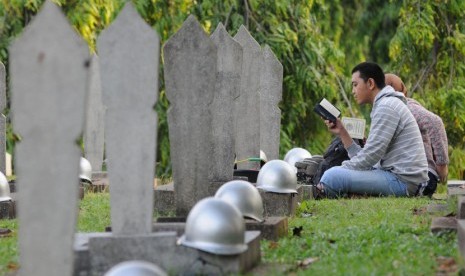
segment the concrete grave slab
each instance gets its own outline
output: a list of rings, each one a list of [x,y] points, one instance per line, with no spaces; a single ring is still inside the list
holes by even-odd
[[[460,219],[456,221],[457,225],[457,233],[458,245],[459,251],[462,257],[462,260],[465,260],[465,220],[461,219]]]
[[[177,236],[179,237],[183,235],[185,231],[185,224],[186,226],[185,220],[185,218],[183,222],[160,222],[158,221],[153,224],[153,232],[172,232],[172,231],[176,232]]]
[[[245,26],[242,25],[238,31],[234,38],[243,48],[243,56],[241,82],[241,91],[240,95],[235,102],[236,130],[235,143],[236,157],[238,161],[253,157],[260,157],[260,84],[261,72],[263,69],[263,57],[260,45],[257,42],[249,33]],[[237,169],[259,169],[259,163],[251,162],[241,162],[237,164]]]
[[[92,183],[86,186],[86,188],[94,192],[108,192],[109,190],[109,181],[108,176],[106,171],[95,171],[93,172],[92,173],[92,178],[91,176]]]
[[[12,219],[16,218],[16,205],[15,201],[11,200],[9,201],[4,201],[0,202],[0,219]]]
[[[18,203],[20,267],[19,275],[68,275],[72,274],[73,256],[72,246],[77,216],[79,159],[81,154],[76,142],[82,132],[86,95],[87,72],[89,63],[89,51],[87,43],[75,32],[58,6],[46,0],[39,12],[26,27],[9,49],[10,59],[10,72],[12,103],[12,122],[16,131],[22,138],[20,143],[16,144],[15,164],[18,187]],[[45,254],[43,248],[54,248]]]
[[[212,142],[212,104],[215,97],[217,70],[217,47],[205,32],[195,17],[191,15],[186,20],[178,31],[165,43],[163,52],[165,65],[164,71],[166,94],[170,104],[168,111],[168,119],[170,146],[174,187],[176,194],[176,216],[186,216],[190,210],[200,199],[210,196],[209,189],[209,184],[212,179],[212,164],[213,160]]]
[[[433,214],[444,213],[448,211],[448,204],[435,204],[433,203],[426,206],[426,211],[431,214]]]
[[[230,256],[215,255],[188,247],[182,246],[176,244],[177,238],[176,232],[169,232],[155,233],[147,235],[127,236],[115,236],[111,233],[104,233],[97,236],[88,235],[74,248],[78,252],[76,263],[83,262],[75,267],[81,267],[83,271],[78,271],[79,275],[101,275],[113,266],[121,261],[134,259],[143,260],[158,264],[162,268],[172,275],[203,275],[232,274],[243,273],[260,263],[261,258],[260,249],[260,232],[256,231],[245,231],[245,241],[248,246],[248,250],[241,254]],[[159,252],[163,252],[163,254],[156,254]],[[86,244],[85,239],[88,240]]]
[[[168,183],[170,184],[161,185],[157,186],[154,191],[154,210],[156,214],[164,216],[176,214],[176,203],[175,198],[174,183]]]
[[[263,65],[260,78],[260,149],[264,151],[269,161],[275,159],[279,159],[280,129],[281,123],[281,111],[278,106],[282,99],[283,73],[283,67],[274,54],[269,46],[266,44],[262,52],[263,58]]]
[[[216,85],[212,107],[212,114],[214,114],[212,121],[212,145],[213,149],[212,156],[212,181],[219,182],[227,182],[233,180],[233,173],[235,154],[235,128],[234,101],[240,96],[242,64],[243,53],[242,46],[231,37],[220,22],[211,37],[211,39],[217,48],[217,68]]]
[[[90,237],[104,237],[110,235],[107,233],[76,233],[73,246],[74,258],[73,275],[78,276],[86,276],[91,275],[91,264],[89,254],[88,245]]]
[[[9,181],[10,194],[11,193],[15,193],[17,191],[16,184],[16,180],[13,180]]]
[[[461,188],[465,187],[465,180],[448,180],[447,183],[447,187],[450,188],[456,188],[463,187]]]
[[[457,206],[458,204],[457,213],[457,218],[460,219],[465,219],[465,196],[458,196],[457,199]]]
[[[106,107],[105,126],[105,141],[108,177],[110,182],[112,230],[116,235],[151,233],[153,210],[153,179],[155,174],[156,136],[157,115],[153,108],[156,103],[158,94],[159,36],[139,15],[131,2],[128,2],[111,25],[101,33],[97,40],[97,46],[100,62],[103,96],[103,102]]]
[[[432,233],[437,233],[447,231],[457,231],[457,219],[454,217],[436,217],[432,219],[430,228]]]
[[[299,195],[302,191],[302,187],[298,185],[297,190],[298,194],[275,193],[271,192],[267,192],[261,189],[258,189],[262,198],[264,206],[265,212],[265,217],[293,216],[298,205]]]
[[[92,167],[92,171],[100,171],[102,168],[104,153],[104,120],[105,112],[103,104],[99,61],[98,56],[94,54],[92,57],[89,73],[88,96],[86,112],[86,119],[83,138],[84,142],[84,156],[90,163]]]
[[[449,197],[454,196],[460,196],[465,195],[465,186],[448,186],[447,193]]]
[[[261,223],[251,219],[245,219],[246,225],[246,230],[251,231],[255,230],[256,231],[260,231],[263,239],[269,240],[276,241],[283,237],[287,236],[288,232],[288,217],[266,217],[264,221]]]
[[[304,185],[299,185],[300,187],[301,192],[299,192],[298,197],[298,202],[301,202],[305,200],[311,200],[315,199],[314,195],[313,194],[313,185],[309,185],[303,184]]]

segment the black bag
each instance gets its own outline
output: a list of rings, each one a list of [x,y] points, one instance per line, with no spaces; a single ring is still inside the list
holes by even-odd
[[[316,185],[318,184],[322,176],[325,171],[332,167],[341,165],[343,161],[350,159],[346,150],[339,136],[336,136],[331,142],[329,146],[326,150],[323,156],[323,161],[319,165],[319,167],[313,179],[313,184]],[[355,143],[363,147],[363,140],[359,139],[353,139]]]

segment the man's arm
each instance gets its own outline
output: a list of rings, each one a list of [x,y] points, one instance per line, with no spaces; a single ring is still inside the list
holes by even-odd
[[[394,135],[400,120],[400,116],[398,112],[391,107],[387,106],[380,106],[372,115],[371,127],[364,149],[354,143],[347,148],[348,154],[351,159],[343,162],[342,165],[347,168],[358,170],[368,170],[375,166],[385,155],[389,145]]]
[[[328,127],[330,132],[339,136],[346,149],[353,143],[353,141],[351,137],[345,128],[343,124],[339,118],[338,117],[334,123],[328,120],[325,120],[325,123]]]
[[[445,183],[447,182],[448,172],[448,166],[447,164],[445,165],[436,165],[436,170],[439,176],[439,178],[440,182]]]
[[[441,182],[446,182],[448,174],[448,165],[449,161],[448,154],[448,143],[447,136],[444,125],[441,118],[435,114],[431,112],[433,116],[431,116],[431,126],[427,128],[427,133],[429,137],[431,142],[431,146],[433,150],[433,155],[436,165],[436,170],[439,176]]]

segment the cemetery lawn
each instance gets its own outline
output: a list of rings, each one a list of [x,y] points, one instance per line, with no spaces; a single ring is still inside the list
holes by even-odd
[[[448,214],[430,214],[425,210],[428,204],[446,204],[446,200],[433,200],[425,198],[363,198],[355,199],[304,201],[300,206],[295,216],[289,219],[289,235],[277,241],[261,241],[262,264],[247,275],[417,275],[456,274],[463,266],[458,250],[456,234],[452,232],[434,234],[430,232],[431,219],[436,216]],[[97,193],[87,192],[84,199],[80,203],[80,209],[78,223],[78,232],[102,232],[110,223],[109,193]],[[0,276],[18,268],[17,230],[17,220],[0,220],[0,228],[8,228],[14,231],[9,237],[0,238]],[[450,204],[450,210],[454,210],[455,204]]]

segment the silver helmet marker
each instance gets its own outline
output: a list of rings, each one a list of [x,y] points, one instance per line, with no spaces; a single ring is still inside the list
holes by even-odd
[[[297,177],[295,172],[293,168],[289,163],[282,160],[273,160],[266,163],[262,168],[258,174],[257,181],[257,188],[270,192],[281,193],[297,193]]]
[[[263,214],[264,210],[262,197],[256,187],[247,181],[241,180],[232,180],[222,185],[216,192],[215,197],[226,201],[237,207],[241,212],[244,217],[251,218],[260,222],[264,220]]]
[[[245,241],[245,222],[239,209],[233,205],[221,199],[211,197],[207,197],[196,203],[189,213],[186,221],[185,232],[178,241],[178,244],[218,255],[237,255],[246,251],[248,247]]]
[[[131,261],[125,261],[118,264],[112,267],[109,271],[104,274],[104,276],[165,276],[169,275],[158,266],[152,263],[145,261],[133,260]]]
[[[288,162],[290,165],[294,166],[296,161],[297,162],[298,162],[303,160],[307,158],[311,158],[312,156],[308,150],[301,148],[293,148],[287,152],[284,158],[284,161]]]

